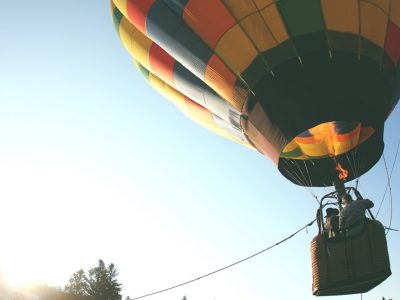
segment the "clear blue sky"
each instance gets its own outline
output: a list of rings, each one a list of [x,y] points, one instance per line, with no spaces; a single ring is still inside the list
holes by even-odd
[[[75,270],[94,266],[99,258],[117,265],[124,288],[123,295],[134,297],[192,279],[238,260],[273,244],[292,233],[313,219],[317,205],[309,190],[295,186],[279,175],[274,165],[258,153],[217,136],[193,123],[159,95],[141,78],[114,31],[107,1],[3,1],[0,13],[0,144],[0,269],[14,283],[38,279],[53,285],[64,285]],[[315,299],[311,294],[311,267],[309,247],[316,230],[315,226],[278,247],[247,262],[203,280],[149,299],[180,300],[185,294],[189,300]],[[363,299],[397,298],[400,294],[400,233],[390,233],[388,240],[393,275],[370,293],[363,295]],[[381,201],[387,180],[383,162],[379,161],[371,172],[361,178],[359,191],[377,203]],[[398,107],[387,123],[385,135],[387,165],[392,166],[399,137],[400,112]],[[392,179],[392,189],[394,202],[392,227],[399,229],[400,167],[396,166]],[[387,225],[390,217],[389,202],[386,198],[380,218]],[[322,195],[329,189],[312,189],[313,194]],[[359,295],[337,297],[344,300],[360,299]]]

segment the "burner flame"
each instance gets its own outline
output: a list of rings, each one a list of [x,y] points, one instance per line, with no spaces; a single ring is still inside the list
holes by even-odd
[[[346,180],[348,176],[348,170],[347,170],[342,167],[340,163],[337,163],[336,168],[337,171],[339,171],[339,176],[338,174],[339,179],[344,180]]]

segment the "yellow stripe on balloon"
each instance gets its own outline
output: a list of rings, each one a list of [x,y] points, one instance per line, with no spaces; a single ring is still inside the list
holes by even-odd
[[[260,11],[265,23],[279,44],[289,39],[289,35],[288,34],[280,13],[275,3],[272,4],[267,6]],[[258,5],[259,8],[261,9],[262,7]]]
[[[294,139],[288,143],[284,149],[283,152],[290,152],[294,150],[299,147],[295,139]]]
[[[151,70],[149,59],[149,53],[151,46],[153,42],[136,28],[136,27],[131,24],[127,18],[123,17],[121,21],[120,28],[120,36],[123,44],[128,51],[134,59],[139,61],[146,69]]]
[[[186,107],[185,102],[185,96],[177,90],[166,83],[155,75],[151,73],[150,74],[148,80],[152,87],[158,91],[171,102],[177,106],[181,111],[185,112]]]
[[[215,51],[224,61],[237,75],[243,72],[247,68],[257,55],[257,52],[247,37],[242,30],[239,25],[235,25],[223,35],[216,46]]]
[[[256,6],[253,1],[233,0],[223,0],[224,5],[225,5],[232,15],[236,20],[240,20],[244,18],[244,17],[254,13],[258,10]]]
[[[126,17],[127,17],[127,0],[112,0],[114,4],[122,14]]]
[[[390,13],[390,19],[396,26],[400,28],[400,1],[396,0],[398,1],[393,0],[392,2],[391,0]]]
[[[334,156],[337,156],[351,150],[352,149],[356,146],[357,146],[358,140],[358,136],[344,141],[336,141],[333,143],[335,151]]]
[[[253,0],[256,5],[259,9],[263,9],[261,8],[271,5],[275,1],[277,0]]]
[[[248,36],[253,42],[257,48],[258,52],[263,52],[277,46],[277,42],[275,38],[269,29],[266,25],[261,15],[257,13],[249,16],[243,19],[240,24]]]
[[[298,141],[298,145],[301,150],[305,156],[313,157],[317,157],[332,156],[331,152],[325,144],[321,142],[319,143],[308,144],[306,143],[299,143]]]
[[[341,32],[347,32],[357,34],[359,33],[359,9],[358,0],[321,0],[322,9],[325,19],[326,28],[329,30]]]
[[[380,47],[384,48],[384,44],[385,40],[387,27],[388,23],[389,1],[385,1],[369,0],[368,2],[364,1],[360,1],[361,23],[361,34],[368,39]]]

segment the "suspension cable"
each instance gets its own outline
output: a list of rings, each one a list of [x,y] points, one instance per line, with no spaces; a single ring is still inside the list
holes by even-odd
[[[397,147],[395,157],[392,166],[391,171],[389,176],[388,173],[385,158],[384,161],[385,163],[386,173],[388,176],[388,182],[386,186],[385,191],[381,200],[378,211],[376,214],[375,218],[377,217],[380,212],[382,205],[386,195],[388,189],[390,185],[391,178],[394,170],[397,158],[399,150],[400,142],[400,138]],[[384,154],[383,157],[384,158]]]
[[[226,266],[211,272],[196,278],[176,285],[166,288],[134,298],[130,298],[133,300],[139,299],[162,293],[182,286],[189,284],[204,278],[210,276],[227,269],[239,264],[250,259],[267,251],[285,242],[290,239],[303,230],[308,229],[306,228],[310,226],[317,220],[315,219],[310,222],[293,233],[287,237],[272,245],[258,252],[238,261]]]
[[[387,167],[385,156],[383,155],[384,164],[385,164],[386,171],[388,178],[389,193],[390,205],[390,213],[389,228],[391,227],[393,212],[393,199],[392,194],[391,183],[390,176],[388,172]],[[389,230],[386,230],[386,236],[389,232]]]
[[[290,168],[293,170],[288,171],[290,170],[286,169],[288,175],[292,178],[295,183],[301,186],[314,198],[315,198],[318,203],[319,203],[318,199],[314,192],[312,190],[307,184],[306,186],[306,182],[301,180],[293,168]]]
[[[345,155],[347,162],[348,162],[352,172],[353,172],[354,176],[358,178],[358,171],[356,169],[354,155],[354,153],[352,153],[353,159],[351,159],[348,153],[345,153]]]
[[[307,183],[306,179],[304,175],[301,171],[301,169],[296,166],[297,163],[292,162],[294,161],[288,161],[290,162],[285,161],[286,165],[290,168],[290,171],[291,175],[296,177],[297,178],[297,182],[301,184],[300,185],[307,187],[308,186]],[[290,165],[289,162],[293,164],[294,166]]]
[[[297,167],[290,165],[289,161],[284,161],[287,167],[286,170],[292,179],[299,185],[303,186],[305,189],[317,202],[319,205],[319,201],[318,198],[312,189],[311,184],[311,177],[310,180],[310,185],[308,185],[307,180],[307,179],[303,173],[304,172],[301,172],[300,168],[295,168]],[[306,166],[306,170],[309,177],[310,177],[308,170]],[[296,172],[296,171],[300,171],[300,174]],[[294,163],[290,161],[291,163],[296,164]]]
[[[359,177],[356,178],[356,182],[355,187],[357,191],[358,189],[360,178]]]
[[[312,180],[310,174],[308,170],[307,165],[304,159],[303,161],[306,172],[308,176],[309,185],[311,188],[312,184]]]

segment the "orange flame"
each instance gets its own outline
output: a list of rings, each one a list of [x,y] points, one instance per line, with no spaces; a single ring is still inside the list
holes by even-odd
[[[339,171],[339,176],[338,174],[339,179],[344,180],[346,180],[348,176],[348,170],[344,169],[340,164],[341,163],[337,163],[336,168],[337,171]]]

